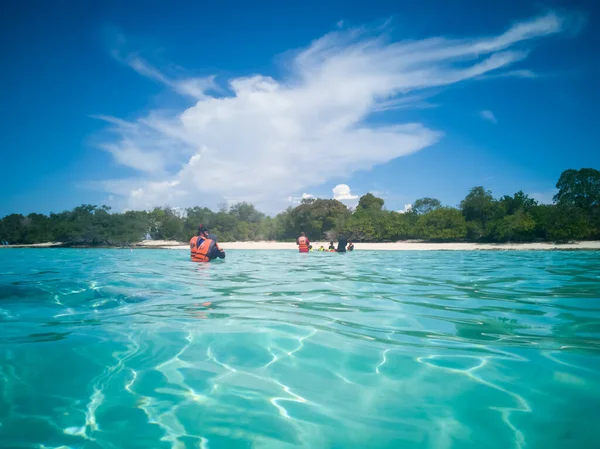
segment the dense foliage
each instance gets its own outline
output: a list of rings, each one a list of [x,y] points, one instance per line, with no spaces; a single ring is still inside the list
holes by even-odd
[[[48,216],[34,213],[26,216],[15,214],[9,215],[0,220],[0,241],[12,244],[24,244],[55,241],[73,245],[127,245],[147,238],[186,241],[195,233],[199,222],[207,225],[222,241],[267,240],[294,240],[302,230],[313,240],[333,240],[341,236],[354,241],[386,242],[407,239],[422,239],[428,241],[476,241],[489,242],[562,241],[600,238],[600,171],[592,169],[564,171],[557,184],[557,192],[554,205],[541,205],[521,191],[495,200],[491,192],[480,186],[472,188],[458,208],[444,207],[438,199],[424,198],[416,200],[410,212],[402,213],[385,210],[384,200],[369,193],[361,197],[354,212],[338,201],[327,199],[307,199],[274,217],[266,216],[249,203],[241,203],[215,212],[207,208],[193,207],[179,213],[168,207],[156,208],[151,211],[130,211],[113,214],[107,206],[82,205],[70,211],[52,213]]]

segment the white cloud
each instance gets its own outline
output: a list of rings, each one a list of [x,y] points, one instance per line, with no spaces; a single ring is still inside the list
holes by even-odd
[[[412,204],[405,204],[404,209],[397,211],[402,214],[411,212],[412,210]]]
[[[332,189],[333,193],[333,198],[339,201],[350,200],[354,200],[359,197],[351,194],[351,190],[349,186],[345,184],[339,184]]]
[[[287,200],[293,205],[297,205],[301,203],[303,201],[301,200],[312,199],[317,199],[314,195],[306,193],[303,193],[300,197],[294,196],[289,196]]]
[[[229,79],[227,95],[210,95],[218,90],[213,77],[184,79],[169,77],[136,55],[118,58],[139,73],[194,99],[195,105],[177,112],[152,111],[147,116],[130,122],[108,117],[114,136],[101,145],[114,156],[117,162],[140,172],[138,177],[100,182],[107,192],[118,197],[121,207],[134,209],[170,203],[174,206],[196,205],[206,198],[232,199],[250,201],[265,209],[278,209],[289,197],[307,188],[322,184],[332,177],[346,176],[418,151],[438,141],[442,135],[418,123],[369,124],[364,120],[374,112],[402,106],[407,107],[431,90],[501,71],[529,55],[522,47],[525,42],[562,31],[563,19],[554,13],[515,24],[501,35],[479,38],[450,39],[439,37],[415,41],[388,42],[380,30],[340,29],[314,41],[309,47],[295,53],[291,59],[287,76],[279,79],[258,75]]]
[[[480,115],[483,119],[492,123],[497,124],[498,122],[493,112],[489,110],[482,110],[484,111],[480,111]]]

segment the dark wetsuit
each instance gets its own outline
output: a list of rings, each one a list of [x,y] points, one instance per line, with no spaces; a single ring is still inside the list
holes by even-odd
[[[347,240],[342,238],[340,238],[338,242],[338,245],[337,252],[346,252],[346,248]]]
[[[215,234],[210,234],[206,237],[212,241],[207,254],[209,260],[213,260],[217,258],[225,259],[225,252],[217,247],[217,238]],[[197,245],[198,249],[204,240],[202,237],[198,237]]]
[[[214,234],[209,234],[207,237],[213,241],[213,246],[212,244],[208,255],[210,260],[212,260],[218,258],[224,259],[225,257],[225,252],[218,247],[217,242],[217,236]]]

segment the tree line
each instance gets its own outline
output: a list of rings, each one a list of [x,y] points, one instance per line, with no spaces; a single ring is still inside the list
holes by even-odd
[[[415,201],[410,211],[403,213],[385,210],[384,200],[369,193],[361,197],[354,211],[335,199],[304,199],[297,207],[291,207],[274,217],[263,214],[251,204],[244,202],[215,211],[199,207],[188,208],[183,213],[169,207],[157,207],[150,211],[129,211],[114,214],[108,206],[82,205],[68,211],[46,215],[33,213],[28,215],[12,214],[0,219],[0,241],[12,244],[26,244],[46,242],[62,242],[68,245],[94,245],[123,246],[135,243],[146,238],[185,241],[195,234],[199,223],[203,223],[224,242],[233,241],[266,240],[291,241],[303,230],[311,240],[335,240],[340,237],[357,242],[389,242],[410,239],[438,242],[471,241],[476,242],[499,242],[564,241],[600,238],[600,171],[593,169],[569,170],[563,171],[556,185],[558,192],[554,198],[554,204],[540,204],[522,191],[495,199],[491,192],[480,186],[472,188],[457,207],[445,206],[436,198],[422,198]]]

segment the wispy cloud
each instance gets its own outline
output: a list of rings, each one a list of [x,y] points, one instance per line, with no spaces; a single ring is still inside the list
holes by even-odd
[[[178,79],[169,77],[158,69],[136,54],[129,54],[123,57],[119,49],[112,50],[112,56],[120,62],[126,64],[135,71],[141,75],[160,83],[174,90],[181,95],[188,96],[198,100],[207,98],[207,92],[214,91],[219,91],[219,88],[215,82],[215,75],[204,77],[197,77]]]
[[[481,112],[480,110],[480,115],[483,119],[492,123],[496,124],[498,123],[497,119],[494,114],[491,110],[482,110]]]
[[[481,80],[499,78],[510,78],[533,79],[539,78],[544,75],[542,75],[532,70],[526,69],[521,70],[510,70],[498,73],[486,74],[477,78]]]
[[[122,207],[143,208],[175,201],[177,206],[197,203],[199,198],[238,199],[252,201],[262,206],[285,200],[290,196],[335,177],[342,177],[421,150],[439,140],[442,134],[419,123],[397,123],[376,126],[364,121],[374,112],[401,107],[415,107],[430,91],[508,69],[515,63],[525,59],[537,39],[564,31],[565,24],[561,15],[551,13],[514,25],[499,35],[480,38],[451,39],[439,37],[415,41],[388,42],[381,29],[343,28],[326,35],[291,56],[289,75],[280,79],[259,75],[229,79],[226,94],[216,92],[215,78],[180,78],[167,75],[137,55],[114,56],[141,74],[197,101],[193,106],[175,113],[156,110],[135,121],[106,117],[114,136],[103,144],[117,162],[142,172],[137,178],[102,182],[104,189],[118,198]]]

